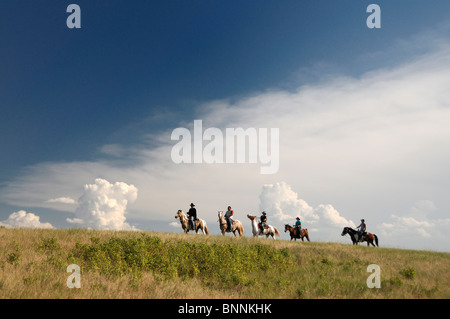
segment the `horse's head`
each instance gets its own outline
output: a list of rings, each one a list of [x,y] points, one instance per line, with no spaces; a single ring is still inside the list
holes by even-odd
[[[343,236],[349,233],[349,227],[344,227],[343,232],[342,230],[341,236]]]
[[[289,224],[285,224],[285,232],[289,231],[291,227]]]
[[[253,221],[256,217],[256,216],[248,214],[247,213],[247,217],[251,220]]]
[[[175,216],[175,220],[177,218],[180,218],[180,220],[183,213],[181,209],[179,210],[178,211]]]

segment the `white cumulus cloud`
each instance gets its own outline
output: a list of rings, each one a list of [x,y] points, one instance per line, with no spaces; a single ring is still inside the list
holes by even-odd
[[[290,186],[284,182],[281,183],[267,184],[263,186],[260,196],[260,210],[263,211],[269,212],[273,218],[282,222],[290,222],[295,221],[296,216],[307,222],[313,223],[320,219],[318,215],[314,213],[314,210],[307,202],[302,199],[298,198],[298,194],[292,190]]]
[[[54,228],[50,223],[44,223],[40,222],[40,217],[32,213],[28,213],[24,210],[20,210],[9,215],[8,219],[2,222],[0,222],[0,226],[3,226],[9,228],[45,228],[49,229]]]
[[[127,211],[127,205],[137,200],[138,189],[133,185],[129,185],[122,182],[117,182],[113,184],[104,179],[96,178],[94,184],[88,184],[84,186],[84,193],[78,200],[78,206],[75,212],[75,218],[67,218],[68,222],[90,228],[106,230],[135,230],[135,227],[131,226],[125,222],[126,218],[125,215]]]
[[[300,217],[303,227],[318,234],[320,233],[323,238],[336,238],[340,230],[346,226],[355,227],[354,222],[345,218],[330,204],[321,204],[314,208],[304,200],[300,198],[296,192],[292,190],[291,186],[284,182],[276,182],[278,183],[264,185],[260,197],[260,209],[266,211],[271,221],[269,223],[275,223],[294,224],[296,217]]]

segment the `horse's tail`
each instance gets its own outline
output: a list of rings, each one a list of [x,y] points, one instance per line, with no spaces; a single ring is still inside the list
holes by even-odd
[[[275,233],[276,236],[280,237],[280,234],[277,228],[273,226]]]
[[[375,241],[375,242],[377,246],[378,248],[379,246],[378,241],[378,237],[374,234],[373,233]]]
[[[209,235],[210,234],[206,223],[204,220],[204,231],[206,235]]]

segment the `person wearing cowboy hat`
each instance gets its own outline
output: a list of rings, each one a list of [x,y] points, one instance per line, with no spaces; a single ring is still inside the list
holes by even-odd
[[[299,238],[300,237],[301,231],[301,225],[302,225],[301,221],[299,217],[296,217],[296,220],[295,227],[298,233]]]
[[[261,214],[259,226],[261,230],[262,233],[264,230],[265,225],[267,221],[267,218],[266,213],[264,210]]]
[[[357,228],[357,229],[360,228],[359,233],[359,241],[362,242],[363,237],[366,231],[366,227],[365,220],[363,219],[361,219],[361,223]]]
[[[189,210],[187,214],[189,218],[189,223],[191,226],[193,231],[195,229],[194,222],[194,220],[197,220],[197,212],[194,204],[192,202],[190,205],[191,208]]]

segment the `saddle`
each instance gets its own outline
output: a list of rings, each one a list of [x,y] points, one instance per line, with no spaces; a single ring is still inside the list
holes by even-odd
[[[367,232],[365,230],[361,235],[359,239],[359,242],[363,242],[364,238],[365,240],[367,236]]]
[[[188,222],[188,229],[191,230],[195,230],[195,223],[199,221],[198,217],[197,219],[193,219],[192,221],[191,218]]]
[[[234,231],[232,230],[234,223],[235,225],[235,220],[231,219],[230,218],[231,225],[231,229],[228,229],[228,223],[226,223],[227,227],[227,228],[226,232],[230,232]]]

